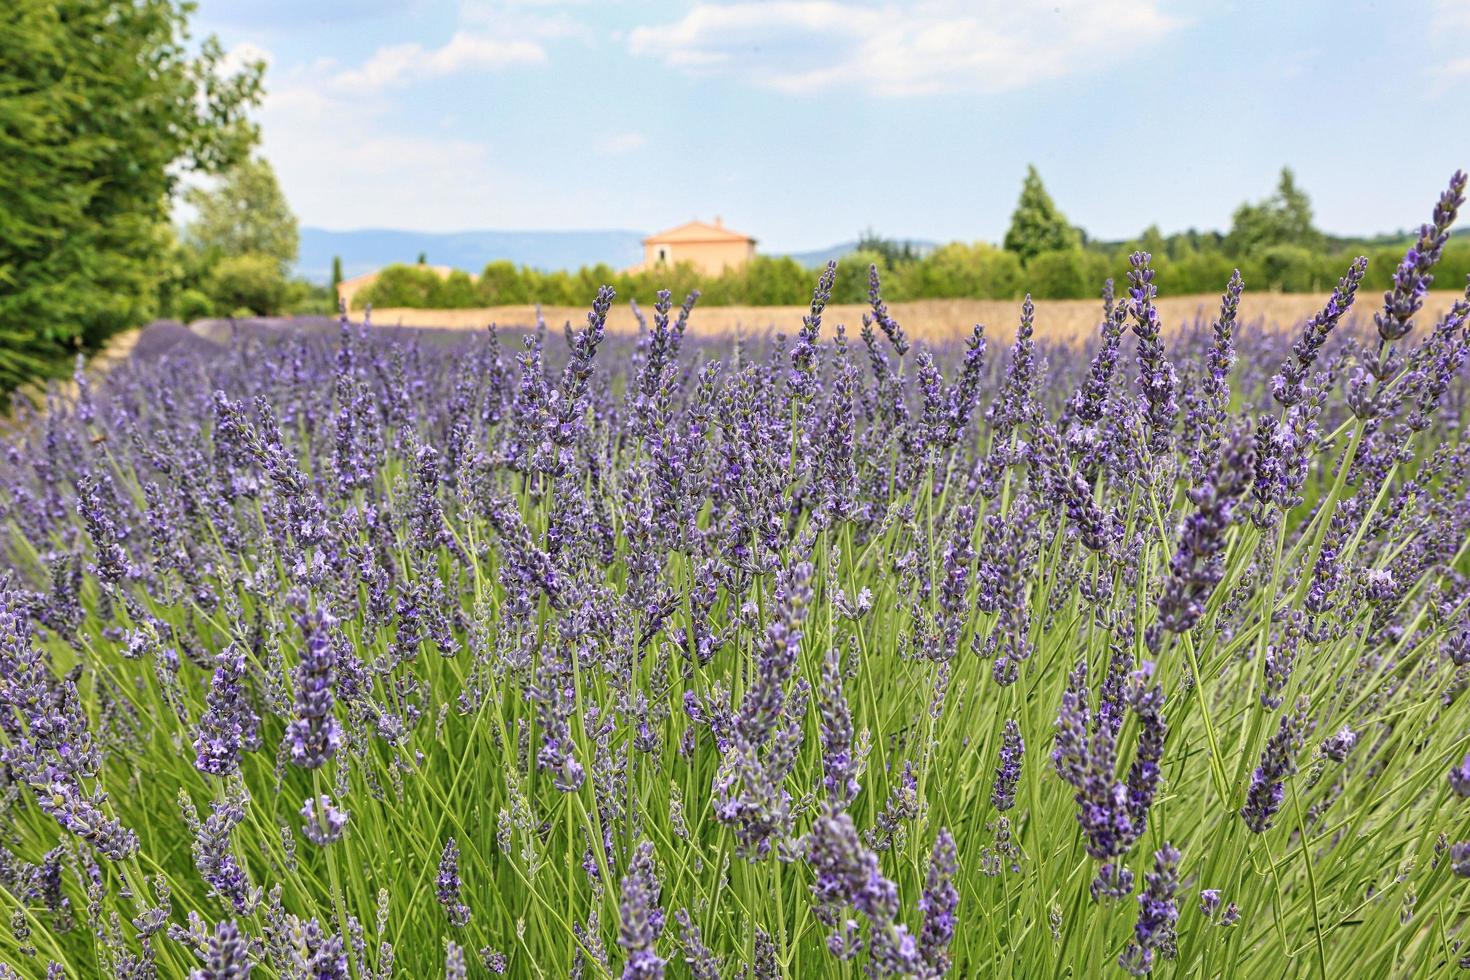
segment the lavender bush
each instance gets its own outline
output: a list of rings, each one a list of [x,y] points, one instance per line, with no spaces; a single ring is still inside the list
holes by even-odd
[[[193,343],[150,352],[17,418],[0,472],[0,671],[2,976],[247,978],[1033,976],[1429,976],[1470,966],[1470,709],[1470,447],[1465,447],[1470,294],[1437,319],[1424,316],[1425,292],[1467,182],[1456,174],[1375,314],[1359,311],[1360,262],[1295,336],[1239,320],[1240,276],[1225,285],[1219,315],[1172,331],[1159,321],[1149,255],[1137,254],[1122,292],[1108,284],[1091,350],[1043,344],[1024,303],[1013,344],[978,326],[954,349],[909,342],[871,277],[871,312],[855,337],[825,315],[833,272],[822,275],[800,335],[698,341],[687,331],[696,299],[661,294],[636,341],[603,336],[612,291],[599,291],[584,326],[464,337],[341,325],[338,333],[242,331],[228,347]]]

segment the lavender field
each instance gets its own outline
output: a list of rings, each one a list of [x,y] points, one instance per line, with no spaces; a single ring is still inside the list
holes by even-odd
[[[1457,173],[1381,301],[1358,291],[1366,261],[1348,266],[1325,309],[1288,331],[1236,319],[1241,278],[1226,283],[1217,316],[1179,327],[1160,322],[1148,254],[1134,254],[1127,283],[1106,284],[1091,341],[1062,347],[1035,340],[1032,304],[950,346],[911,342],[883,304],[877,271],[862,325],[824,320],[830,270],[798,335],[699,340],[685,332],[696,303],[661,295],[637,338],[604,337],[610,289],[578,326],[433,335],[346,322],[331,332],[238,331],[230,343],[142,343],[129,361],[15,418],[0,470],[0,804],[3,977],[379,978],[396,977],[1434,977],[1470,968],[1470,453],[1461,436],[1470,403],[1470,292],[1442,316],[1420,309],[1467,182]]]

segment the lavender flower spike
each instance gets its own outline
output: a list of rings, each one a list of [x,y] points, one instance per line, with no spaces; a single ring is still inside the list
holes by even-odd
[[[461,928],[468,924],[471,918],[471,910],[461,899],[461,883],[459,867],[459,849],[456,841],[452,836],[445,844],[438,870],[437,885],[437,895],[440,905],[445,908],[451,925],[457,928]]]
[[[645,840],[636,848],[628,873],[621,879],[622,899],[620,906],[619,944],[629,954],[622,980],[658,980],[664,976],[665,960],[657,955],[654,947],[664,927],[664,913],[659,904],[661,888],[656,872],[652,844]]]
[[[299,617],[299,622],[306,639],[306,645],[296,672],[296,719],[288,727],[286,735],[292,761],[308,769],[318,769],[334,756],[341,743],[341,728],[332,713],[334,698],[333,688],[336,657],[329,631],[333,621],[323,609]]]
[[[309,841],[318,846],[325,846],[336,842],[343,837],[350,812],[338,809],[332,804],[330,796],[323,795],[318,797],[308,798],[300,812],[304,819],[303,832]]]
[[[1179,913],[1175,896],[1179,886],[1178,871],[1180,852],[1166,842],[1154,855],[1154,870],[1146,874],[1144,891],[1138,896],[1139,911],[1134,940],[1119,958],[1119,965],[1135,976],[1145,976],[1152,970],[1157,955],[1172,959],[1176,951],[1176,926]]]
[[[232,644],[220,651],[215,660],[215,670],[206,699],[206,709],[201,717],[194,742],[196,753],[196,766],[200,771],[218,776],[227,776],[238,771],[241,751],[259,747],[258,717],[251,705],[243,683],[245,670],[244,652],[238,645]]]
[[[1298,705],[1297,711],[1281,719],[1277,731],[1268,741],[1263,751],[1260,763],[1253,774],[1246,801],[1240,812],[1248,828],[1255,833],[1261,833],[1270,827],[1284,800],[1284,780],[1297,772],[1296,754],[1305,742],[1309,727],[1305,703]]]
[[[955,932],[959,893],[954,884],[954,878],[958,870],[958,862],[954,840],[947,829],[940,828],[931,855],[925,886],[919,900],[919,909],[925,915],[918,939],[919,953],[928,969],[924,976],[939,978],[946,973],[950,965],[950,958],[947,947]]]
[[[1422,226],[1416,243],[1409,248],[1395,273],[1392,288],[1385,293],[1384,309],[1375,316],[1375,324],[1383,341],[1393,343],[1407,335],[1412,327],[1412,318],[1422,306],[1433,280],[1430,270],[1438,261],[1449,236],[1449,231],[1466,196],[1467,176],[1463,171],[1456,171],[1451,177],[1447,190],[1442,194],[1433,211],[1431,223]]]
[[[1139,251],[1130,256],[1130,312],[1134,321],[1133,329],[1138,338],[1136,357],[1145,418],[1149,429],[1149,449],[1157,455],[1168,450],[1178,411],[1176,398],[1177,380],[1175,369],[1165,356],[1159,312],[1153,303],[1158,291],[1153,284],[1155,273],[1150,267],[1150,254]]]
[[[189,980],[248,980],[252,971],[248,943],[233,920],[223,920],[218,923],[206,941],[202,956],[206,965],[189,973]]]
[[[1007,720],[1005,724],[999,763],[996,768],[991,800],[993,805],[997,810],[1004,811],[1014,806],[1017,787],[1022,771],[1024,743],[1017,724],[1014,720]]]

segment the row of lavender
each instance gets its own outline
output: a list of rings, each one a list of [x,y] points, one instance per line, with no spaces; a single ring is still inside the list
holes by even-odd
[[[686,331],[696,296],[677,309],[663,294],[636,342],[603,337],[612,292],[600,292],[583,329],[448,337],[343,324],[338,335],[243,333],[228,347],[189,343],[148,353],[20,418],[0,472],[0,747],[0,894],[8,920],[0,976],[138,977],[665,976],[721,977],[1066,975],[1426,975],[1458,966],[1470,871],[1470,589],[1470,448],[1463,446],[1470,295],[1436,318],[1420,310],[1467,181],[1458,173],[1372,316],[1355,313],[1365,262],[1351,266],[1322,311],[1290,335],[1237,320],[1242,281],[1229,282],[1218,313],[1164,336],[1146,253],[1135,256],[1126,291],[1105,290],[1096,345],[1052,348],[1035,340],[1029,300],[1009,351],[996,351],[981,327],[950,350],[911,344],[882,302],[876,272],[860,335],[822,322],[831,269],[798,336],[699,341]]]

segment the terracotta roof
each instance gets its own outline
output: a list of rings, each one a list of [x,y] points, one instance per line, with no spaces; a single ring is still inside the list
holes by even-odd
[[[715,225],[695,220],[644,238],[644,244],[672,243],[721,242],[755,242],[753,237],[726,228],[716,219]]]

